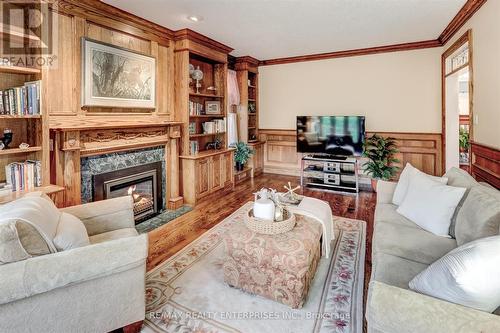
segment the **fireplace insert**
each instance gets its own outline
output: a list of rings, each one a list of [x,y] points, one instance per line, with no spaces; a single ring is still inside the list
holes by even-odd
[[[155,162],[148,164],[122,169],[93,176],[93,201],[109,199],[122,196],[131,195],[134,200],[134,215],[136,224],[141,222],[157,214],[161,210],[162,204],[162,162]]]

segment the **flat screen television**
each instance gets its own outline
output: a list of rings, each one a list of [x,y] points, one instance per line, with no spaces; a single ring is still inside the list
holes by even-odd
[[[363,152],[363,145],[365,137],[365,116],[297,116],[297,151],[303,153],[309,153],[326,154],[338,156],[361,156]]]

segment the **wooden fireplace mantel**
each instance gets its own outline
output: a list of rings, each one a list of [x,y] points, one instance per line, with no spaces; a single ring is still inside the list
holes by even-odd
[[[81,158],[86,157],[153,147],[163,146],[165,150],[165,156],[167,180],[165,185],[167,209],[176,209],[183,205],[183,199],[179,194],[179,152],[181,133],[181,123],[177,122],[151,118],[146,118],[144,122],[137,121],[132,123],[128,120],[118,119],[114,122],[107,121],[100,124],[96,121],[91,121],[88,116],[84,121],[61,122],[60,124],[51,123],[51,138],[53,145],[51,161],[51,179],[56,184],[66,188],[63,202],[58,202],[58,206],[69,206],[81,204]]]

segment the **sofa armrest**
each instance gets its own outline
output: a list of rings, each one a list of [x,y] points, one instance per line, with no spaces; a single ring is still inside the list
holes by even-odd
[[[500,316],[495,315],[438,299],[408,290],[392,286],[372,280],[369,287],[369,295],[367,305],[367,312],[368,332],[395,332],[399,333],[410,332],[423,332],[430,333],[453,332],[500,332]]]
[[[146,272],[146,260],[148,253],[148,239],[146,234],[138,236],[125,238],[46,255],[40,256],[21,261],[0,266],[1,281],[0,286],[0,305],[60,288],[125,271],[143,265]]]
[[[61,209],[61,211],[71,214],[79,218],[84,224],[87,230],[88,235],[91,236],[114,230],[126,228],[135,228],[135,223],[133,209],[133,200],[131,196],[121,197],[79,205]]]
[[[377,181],[377,204],[381,203],[382,204],[388,204],[392,203],[392,200],[396,186],[397,186],[397,182],[393,182],[381,180]]]

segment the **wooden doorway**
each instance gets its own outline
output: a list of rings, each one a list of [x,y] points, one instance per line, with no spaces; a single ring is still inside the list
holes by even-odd
[[[472,31],[468,30],[451,46],[442,54],[442,146],[442,169],[445,171],[452,167],[460,167],[470,172],[470,143],[473,137],[473,70]]]

